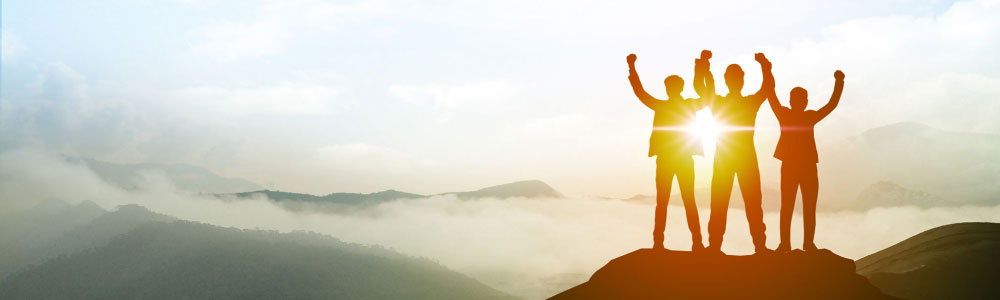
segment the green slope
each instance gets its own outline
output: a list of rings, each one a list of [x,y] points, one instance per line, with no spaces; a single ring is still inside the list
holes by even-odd
[[[0,299],[504,299],[508,296],[470,278],[429,261],[407,257],[385,249],[344,243],[322,235],[303,233],[282,234],[274,232],[231,229],[183,221],[171,223],[148,223],[115,239],[105,246],[58,258],[14,274],[0,282]]]

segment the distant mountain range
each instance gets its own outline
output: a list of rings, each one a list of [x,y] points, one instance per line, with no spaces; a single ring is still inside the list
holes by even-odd
[[[857,199],[858,203],[866,203],[871,207],[913,206],[926,207],[930,207],[939,206],[944,200],[937,196],[929,194],[925,192],[903,187],[896,183],[891,181],[880,181],[873,184],[862,190]]]
[[[156,176],[160,176],[182,189],[193,192],[223,196],[234,196],[238,198],[249,198],[263,196],[274,201],[332,204],[351,206],[359,206],[370,205],[398,199],[410,199],[425,198],[438,195],[454,195],[461,199],[490,198],[537,198],[541,197],[560,198],[565,197],[549,185],[539,180],[526,180],[488,187],[472,191],[442,193],[431,195],[424,195],[399,191],[392,189],[374,193],[345,193],[341,192],[320,196],[308,194],[264,189],[260,185],[243,179],[222,177],[203,168],[182,164],[161,164],[153,163],[131,164],[118,164],[83,158],[66,158],[70,161],[83,163],[103,180],[115,186],[125,189],[136,189],[147,185]]]
[[[1000,278],[1000,223],[958,223],[943,226],[925,231],[885,249],[858,260],[856,264],[858,273],[867,276],[872,283],[888,294],[907,299],[1000,299],[1000,287],[997,283]]]
[[[1000,169],[1000,134],[951,131],[934,128],[920,123],[904,122],[870,129],[855,137],[838,143],[819,145],[820,157],[820,208],[824,206],[822,199],[836,199],[825,204],[829,209],[865,209],[873,207],[899,205],[933,206],[986,205],[1000,204]],[[886,197],[870,197],[862,193],[873,192],[887,192]]]
[[[228,178],[217,175],[206,169],[184,164],[164,164],[152,163],[130,164],[117,164],[85,158],[66,158],[70,161],[83,163],[104,181],[124,189],[136,189],[148,185],[156,176],[160,176],[182,189],[194,192],[215,194],[220,193],[233,193],[260,190],[264,188],[259,185],[243,179],[235,178]]]
[[[47,202],[28,212],[4,217],[2,225],[13,227],[0,235],[0,299],[509,299],[513,298],[464,275],[447,269],[429,260],[409,257],[381,247],[345,243],[328,236],[306,232],[280,233],[269,231],[235,229],[177,220],[134,205],[124,206],[108,213],[90,203],[70,205]],[[24,232],[31,233],[30,228],[37,228],[36,233],[48,232],[26,244]]]
[[[527,180],[483,188],[475,191],[442,193],[434,195],[423,195],[392,190],[366,194],[358,193],[334,193],[322,196],[299,193],[265,190],[231,194],[222,194],[217,196],[234,196],[238,198],[244,198],[265,197],[270,200],[278,202],[292,202],[322,204],[330,204],[348,206],[361,206],[372,205],[394,200],[427,198],[432,196],[453,195],[461,199],[494,198],[512,198],[516,197],[529,198],[547,197],[552,198],[562,198],[563,195],[544,182],[537,180]]]
[[[863,138],[874,159],[892,180],[908,187],[917,187],[926,192],[941,196],[945,203],[958,205],[979,204],[1000,204],[1000,173],[1000,135],[983,133],[947,131],[916,123],[902,123],[866,131]]]

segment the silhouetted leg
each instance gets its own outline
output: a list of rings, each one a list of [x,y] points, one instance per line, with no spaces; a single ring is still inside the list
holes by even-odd
[[[816,225],[816,210],[818,190],[818,181],[816,165],[814,162],[809,164],[803,164],[800,175],[802,179],[801,182],[801,187],[803,198],[804,241],[803,244],[803,249],[808,251],[817,249],[814,243],[814,237]]]
[[[791,247],[790,240],[790,228],[794,209],[797,190],[799,185],[798,182],[799,179],[794,170],[795,168],[793,163],[783,162],[781,168],[781,197],[780,220],[780,243],[777,249],[780,252],[784,252],[789,251]]]
[[[667,159],[657,156],[656,180],[656,187],[657,191],[656,200],[656,204],[654,214],[654,223],[653,238],[654,242],[653,249],[661,249],[663,248],[666,213],[667,208],[671,191],[671,186],[674,174],[672,162]]]
[[[763,214],[762,210],[760,177],[756,157],[752,159],[748,159],[736,174],[738,179],[745,203],[745,209],[750,231],[756,251],[767,250],[766,243],[765,226],[763,222]]]
[[[685,211],[688,225],[692,235],[692,250],[698,250],[703,248],[699,217],[694,194],[694,174],[693,159],[688,157],[677,159],[676,174]]]
[[[722,161],[717,157],[714,164],[711,188],[711,205],[710,221],[708,225],[709,237],[709,249],[716,250],[720,250],[726,229],[727,216],[730,197],[735,173],[726,161]]]

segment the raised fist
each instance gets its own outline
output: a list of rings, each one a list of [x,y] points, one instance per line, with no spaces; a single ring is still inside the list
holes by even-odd
[[[629,54],[627,57],[627,61],[629,64],[633,64],[636,61],[637,57],[635,54]]]
[[[769,60],[767,59],[763,53],[756,53],[754,57],[756,61],[762,64],[770,64]]]
[[[771,68],[771,62],[765,57],[763,53],[756,53],[755,56],[755,60],[761,64],[762,68],[767,69]]]
[[[837,70],[836,72],[835,70],[834,76],[836,80],[844,80],[845,76],[845,75],[841,70]]]

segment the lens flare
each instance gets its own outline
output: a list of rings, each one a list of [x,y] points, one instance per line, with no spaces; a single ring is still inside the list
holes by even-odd
[[[716,147],[716,141],[717,135],[722,128],[714,119],[710,111],[706,108],[697,112],[695,118],[694,122],[688,129],[691,135],[701,140],[704,149],[705,157],[713,157]]]
[[[755,131],[755,126],[738,126],[730,125],[724,120],[719,120],[715,119],[710,110],[707,108],[697,112],[693,121],[687,125],[683,126],[656,126],[653,130],[662,131],[667,131],[684,132],[691,137],[690,142],[693,143],[701,141],[704,152],[704,157],[712,158],[717,148],[717,140],[720,136],[738,132],[751,132]]]

